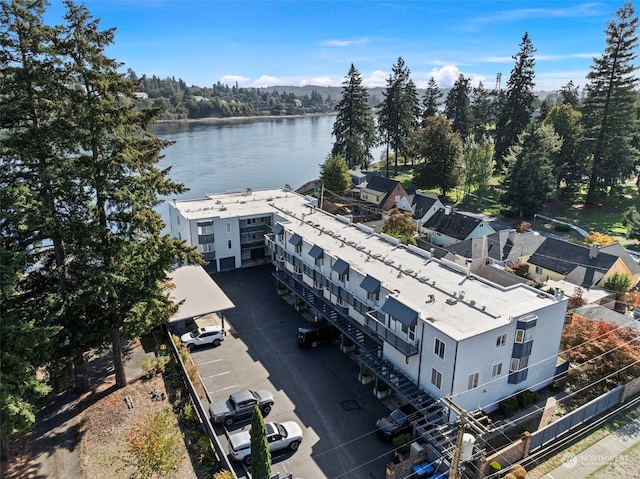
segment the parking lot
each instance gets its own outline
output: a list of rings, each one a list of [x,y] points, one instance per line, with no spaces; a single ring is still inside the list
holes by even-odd
[[[297,327],[308,324],[305,319],[281,298],[276,295],[275,282],[267,266],[247,269],[215,274],[213,278],[235,304],[237,308],[225,312],[226,340],[218,347],[205,347],[193,351],[192,356],[212,401],[224,400],[233,392],[245,389],[268,389],[275,395],[275,405],[265,421],[279,422],[293,420],[301,426],[305,438],[297,451],[277,454],[272,458],[272,471],[281,475],[292,474],[294,478],[314,479],[329,478],[385,478],[385,464],[393,459],[392,446],[384,442],[376,435],[374,426],[377,419],[389,411],[373,394],[371,387],[360,384],[357,378],[358,366],[334,344],[328,343],[313,349],[300,349],[295,335]],[[230,429],[231,433],[250,427],[250,420],[234,424]],[[216,427],[221,442],[226,449],[227,441],[222,427]],[[245,475],[243,466],[239,465],[236,471],[239,476]]]

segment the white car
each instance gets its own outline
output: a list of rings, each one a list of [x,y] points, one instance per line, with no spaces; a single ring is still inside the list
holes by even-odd
[[[190,350],[195,347],[210,344],[217,346],[224,340],[225,333],[220,326],[206,326],[181,335],[181,342],[182,346],[186,347]]]
[[[287,449],[295,451],[301,443],[303,435],[301,428],[295,421],[287,421],[282,423],[269,422],[265,424],[269,448],[272,453],[280,450]],[[231,459],[244,462],[245,465],[251,465],[251,440],[250,433],[248,430],[230,434],[228,442]]]

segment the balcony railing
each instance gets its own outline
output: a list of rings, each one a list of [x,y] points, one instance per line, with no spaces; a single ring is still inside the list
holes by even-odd
[[[366,314],[365,319],[365,325],[387,343],[408,357],[419,354],[419,350],[417,346],[400,337],[394,332],[389,329],[383,324]]]

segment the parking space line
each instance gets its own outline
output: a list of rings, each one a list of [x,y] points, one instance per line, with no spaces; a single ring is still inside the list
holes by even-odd
[[[222,361],[225,359],[223,358],[219,358],[221,359],[209,360],[211,361],[198,362],[196,363],[198,366],[201,365],[209,364],[217,362]]]
[[[216,389],[216,391],[224,391],[230,389],[234,389],[240,386],[238,384],[234,384],[234,385],[222,388]]]
[[[223,372],[207,376],[200,376],[204,379],[213,378],[219,376],[221,376],[232,373],[230,372],[232,371],[227,371]]]

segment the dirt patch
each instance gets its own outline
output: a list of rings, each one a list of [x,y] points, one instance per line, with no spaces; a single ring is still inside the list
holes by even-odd
[[[92,404],[83,411],[81,418],[81,439],[80,443],[81,465],[85,479],[95,479],[107,477],[115,479],[125,479],[130,477],[132,471],[124,466],[122,458],[125,453],[127,436],[137,421],[146,418],[168,404],[164,381],[160,375],[148,380],[136,379],[124,388],[113,391]],[[183,451],[184,458],[172,476],[178,478],[197,478],[185,447]],[[110,389],[114,384],[110,381],[104,381],[95,393]],[[164,400],[152,398],[152,390],[166,395]],[[125,398],[129,398],[134,406],[130,409]]]

